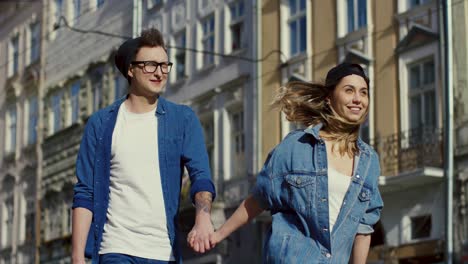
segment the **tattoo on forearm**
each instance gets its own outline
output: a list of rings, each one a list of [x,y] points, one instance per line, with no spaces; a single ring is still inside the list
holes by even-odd
[[[195,205],[196,211],[197,213],[201,211],[208,213],[212,212],[211,211],[212,199],[212,194],[208,192],[200,192],[195,195]]]

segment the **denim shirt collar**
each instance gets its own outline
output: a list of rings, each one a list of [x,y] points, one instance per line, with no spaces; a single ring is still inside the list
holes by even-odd
[[[166,107],[167,101],[161,96],[159,96],[157,105],[156,114],[160,115],[166,113],[167,105]],[[126,94],[125,96],[123,96],[119,99],[114,102],[109,109],[109,113],[110,112],[118,111],[119,108],[122,103],[126,100],[127,96]]]
[[[323,123],[318,123],[318,124],[307,127],[309,128],[304,129],[304,132],[313,136],[314,138],[320,142],[323,142],[323,139],[321,138],[319,133],[322,127],[323,127]],[[359,136],[357,140],[357,145],[360,152],[369,152],[369,148],[362,140],[360,136]]]

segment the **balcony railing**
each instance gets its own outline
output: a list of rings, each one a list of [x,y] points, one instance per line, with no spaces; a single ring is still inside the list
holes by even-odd
[[[381,175],[388,176],[397,175],[402,173],[409,172],[425,167],[443,167],[443,138],[442,129],[427,127],[420,128],[398,133],[385,137],[376,138],[372,144],[374,148],[378,153],[380,158],[381,171]]]

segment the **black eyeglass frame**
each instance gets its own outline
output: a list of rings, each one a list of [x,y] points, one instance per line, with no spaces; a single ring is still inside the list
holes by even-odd
[[[160,68],[162,73],[164,74],[168,74],[171,71],[173,64],[172,62],[165,62],[147,61],[133,61],[132,60],[131,65],[138,65],[143,64],[143,66],[144,70],[148,73],[152,73],[156,72],[158,68]],[[148,71],[147,68],[147,64],[150,63],[157,65],[156,66],[154,70],[155,71]],[[169,70],[165,71],[164,71],[162,66],[164,65],[167,64],[168,68],[167,69]],[[150,65],[153,66],[155,65]]]

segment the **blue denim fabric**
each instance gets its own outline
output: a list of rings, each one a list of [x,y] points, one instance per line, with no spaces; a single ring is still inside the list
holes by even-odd
[[[194,112],[189,107],[171,103],[160,96],[156,112],[156,118],[158,118],[158,140],[160,172],[166,213],[169,237],[177,262],[181,262],[179,243],[176,234],[176,226],[178,214],[182,175],[184,166],[187,168],[191,182],[191,188],[190,193],[192,200],[197,192],[204,191],[211,192],[215,198],[214,185],[211,180],[208,157],[204,141],[201,125]],[[97,112],[90,117],[84,130],[76,164],[76,175],[78,180],[74,188],[73,208],[81,207],[89,209],[93,214],[93,219],[88,236],[85,253],[86,256],[92,258],[94,264],[99,262],[99,251],[109,200],[110,165],[112,136],[119,108],[126,98],[122,98],[110,106]]]
[[[263,262],[268,263],[348,263],[354,239],[357,234],[369,234],[373,232],[372,226],[379,220],[383,203],[378,188],[378,178],[380,174],[379,160],[375,151],[361,140],[358,140],[359,158],[355,171],[333,230],[329,233],[328,177],[326,147],[318,132],[322,126],[320,124],[310,128],[291,132],[270,154],[262,170],[257,177],[257,183],[253,190],[253,195],[265,209],[270,210],[272,215],[272,225],[264,246]]]
[[[107,253],[109,254],[104,254],[99,256],[99,262],[102,264],[113,264],[117,263],[122,264],[170,264],[177,263],[174,261],[164,261],[152,259],[142,258],[134,256],[124,254],[116,253]]]

